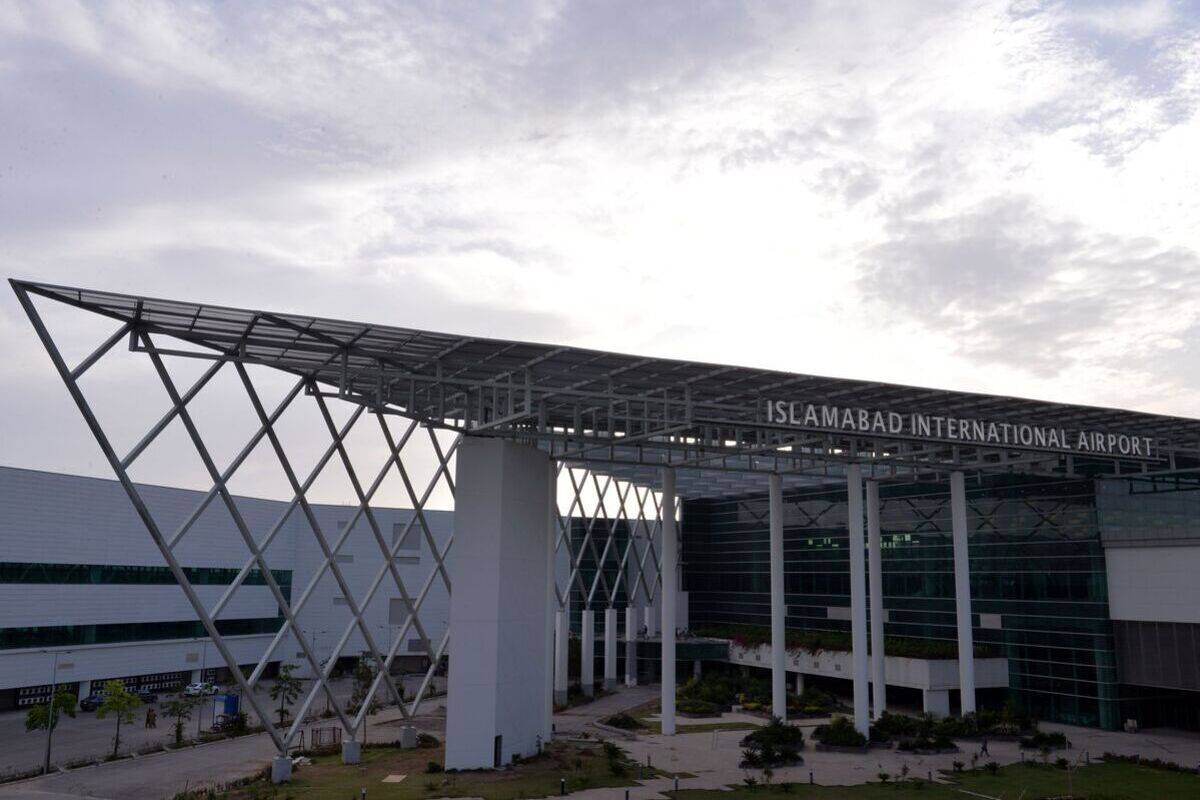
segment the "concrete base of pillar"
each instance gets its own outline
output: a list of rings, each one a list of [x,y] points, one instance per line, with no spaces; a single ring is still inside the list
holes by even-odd
[[[693,677],[700,678],[702,673],[702,662],[699,660],[695,660],[693,663]]]
[[[568,691],[564,690],[556,690],[554,693],[554,704],[557,706],[566,706],[569,699]]]
[[[358,764],[361,760],[361,743],[351,739],[343,739],[342,744],[342,758],[343,764],[347,765]]]
[[[923,711],[937,718],[947,717],[950,712],[950,699],[948,690],[923,690]]]
[[[795,691],[797,695],[803,694],[805,687],[804,673],[797,673],[795,680]]]
[[[606,677],[603,682],[603,689],[608,692],[614,691],[618,685],[618,681],[614,678],[608,678]]]
[[[400,747],[403,749],[415,749],[418,745],[418,733],[416,728],[410,725],[400,727],[399,736]]]
[[[274,785],[286,782],[290,780],[292,772],[292,763],[291,759],[285,756],[278,756],[273,759],[271,767],[271,781]]]

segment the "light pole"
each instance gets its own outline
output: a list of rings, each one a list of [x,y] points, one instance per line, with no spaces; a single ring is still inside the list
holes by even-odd
[[[197,739],[200,739],[202,728],[202,717],[205,695],[202,693],[198,695],[197,714]],[[202,641],[202,666],[200,672],[200,679],[197,683],[204,684],[204,675],[206,667],[206,654],[208,639]]]
[[[55,698],[57,687],[57,667],[59,652],[53,651],[52,676],[47,718],[47,728],[43,774],[49,774],[51,759],[52,735],[54,726]]]

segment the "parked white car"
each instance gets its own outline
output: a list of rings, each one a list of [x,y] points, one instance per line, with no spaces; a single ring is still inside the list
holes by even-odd
[[[217,694],[219,690],[215,684],[207,682],[191,683],[185,687],[183,694],[190,697],[213,695]]]

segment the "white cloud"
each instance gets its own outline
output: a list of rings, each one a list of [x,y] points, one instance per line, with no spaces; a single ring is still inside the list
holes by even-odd
[[[1194,141],[1200,140],[1200,25],[1193,7],[980,2],[715,6],[532,2],[500,11],[481,7],[361,2],[329,8],[318,4],[29,4],[0,6],[0,96],[17,108],[0,127],[0,254],[12,274],[206,300],[776,368],[1190,413],[1200,396],[1200,379],[1172,369],[1170,355],[1191,347],[1200,299],[1182,290],[1164,307],[1154,286],[1190,288],[1200,242]],[[934,307],[919,301],[920,279],[957,252],[976,259],[967,279],[940,272]],[[33,344],[12,303],[5,302],[3,347],[10,354]],[[1122,264],[1135,268],[1145,308],[1120,305]],[[1050,358],[1001,358],[1028,341],[1053,341],[1062,369]],[[1151,395],[1112,377],[1119,368],[1164,391]],[[1094,306],[1121,315],[1097,333]]]

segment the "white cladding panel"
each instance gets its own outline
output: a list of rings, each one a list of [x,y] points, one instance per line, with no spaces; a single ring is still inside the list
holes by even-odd
[[[117,481],[0,467],[0,561],[26,563],[164,566],[164,561]],[[0,628],[17,628],[194,620],[195,615],[179,586],[167,584],[100,584],[0,583]],[[201,652],[199,639],[147,642],[128,642],[70,647],[71,681],[199,668],[185,654]],[[249,554],[225,507],[216,499],[182,541],[177,551],[185,567],[241,568]],[[289,516],[266,554],[269,568],[292,572],[291,602],[297,601],[324,559],[304,515],[297,509]],[[352,617],[331,572],[326,568],[298,619],[320,658],[328,656]],[[339,552],[338,566],[359,601],[383,562],[379,544],[365,517],[361,517]],[[148,506],[169,536],[204,497],[200,491],[138,485]],[[0,650],[0,689],[46,683],[46,654],[11,648]],[[415,596],[435,566],[421,525],[414,524],[396,566],[411,596]],[[240,586],[219,619],[274,617],[279,612],[267,586]],[[400,629],[389,624],[389,605],[400,593],[389,574],[363,615],[377,643],[386,648]],[[254,537],[261,539],[286,510],[286,502],[239,497],[235,500]],[[449,602],[444,584],[436,579],[418,617],[435,646],[447,628]],[[313,505],[314,514],[331,544],[337,538],[339,525],[353,519],[355,506]],[[375,508],[374,513],[385,545],[392,546],[395,527],[412,518],[412,510]],[[229,640],[240,663],[255,663],[272,636],[256,635]],[[451,534],[452,513],[427,510],[424,517],[440,550]],[[288,636],[274,652],[273,659],[297,662],[297,641]],[[195,585],[198,594],[210,608],[227,586]],[[364,650],[365,640],[357,628],[341,654],[350,657]],[[421,652],[411,646],[419,636],[413,627],[398,651],[400,655]],[[207,647],[207,666],[222,665],[213,647]]]
[[[1105,559],[1107,568],[1110,618],[1116,620],[1200,623],[1200,546],[1134,547],[1111,547],[1105,550]]]

